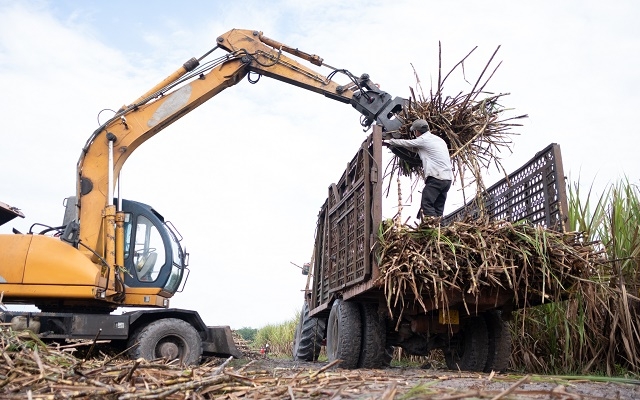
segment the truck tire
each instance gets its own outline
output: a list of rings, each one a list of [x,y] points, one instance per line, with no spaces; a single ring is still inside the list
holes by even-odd
[[[166,318],[154,321],[145,326],[141,327],[129,340],[129,353],[132,359],[142,358],[149,360],[164,358],[171,360],[179,359],[184,366],[197,365],[200,361],[203,349],[201,337],[195,328],[190,324],[184,320],[173,318]]]
[[[369,303],[363,303],[361,306],[362,330],[361,349],[358,364],[358,368],[368,368],[377,369],[385,366],[385,355],[386,331],[384,321],[379,314],[377,304]]]
[[[454,370],[474,371],[483,372],[487,363],[488,349],[488,336],[487,327],[484,316],[480,315],[475,317],[468,318],[465,323],[460,332],[453,337],[448,348],[444,349],[445,360],[448,368]]]
[[[362,326],[360,309],[358,304],[353,302],[346,302],[340,299],[336,299],[331,309],[328,321],[327,334],[327,341],[326,350],[329,363],[337,360],[341,360],[339,367],[347,369],[353,369],[357,367],[361,349]]]
[[[487,361],[484,372],[503,372],[507,370],[511,354],[512,340],[508,322],[502,320],[502,312],[498,310],[493,310],[485,313],[485,320],[488,332],[488,354]]]
[[[317,361],[319,355],[321,351],[322,342],[326,331],[326,320],[318,318],[309,317],[309,305],[305,300],[294,336],[293,353],[293,359],[297,361]]]

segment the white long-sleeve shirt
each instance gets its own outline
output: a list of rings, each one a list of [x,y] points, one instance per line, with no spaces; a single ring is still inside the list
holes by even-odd
[[[384,141],[393,146],[398,146],[407,148],[418,153],[423,165],[425,178],[431,176],[443,180],[453,180],[453,173],[448,149],[445,141],[439,137],[428,132],[426,132],[414,139],[389,139]]]

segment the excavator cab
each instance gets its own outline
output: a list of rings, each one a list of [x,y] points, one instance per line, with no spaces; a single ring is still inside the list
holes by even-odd
[[[175,294],[181,285],[188,262],[188,255],[179,242],[183,239],[175,227],[154,209],[150,206],[139,202],[123,199],[121,203],[121,210],[124,214],[124,268],[126,272],[124,276],[124,282],[127,287],[134,288],[160,288],[171,295]],[[66,201],[66,210],[64,220],[65,229],[60,238],[77,248],[78,229],[75,197],[68,197]],[[114,199],[115,203],[119,204],[118,199]]]
[[[133,201],[122,200],[122,210],[125,214],[124,227],[125,236],[124,240],[125,280],[125,285],[129,287],[158,287],[173,295],[180,287],[187,264],[187,254],[180,243],[181,237],[173,225],[169,222],[165,222],[164,218],[151,207],[145,204]]]

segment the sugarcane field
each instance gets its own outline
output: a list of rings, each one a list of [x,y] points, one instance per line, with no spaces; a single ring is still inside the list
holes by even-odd
[[[497,48],[478,77],[468,79],[470,90],[448,95],[446,86],[474,54],[474,49],[452,67],[440,66],[431,84],[425,86],[417,70],[406,104],[398,116],[402,123],[396,132],[373,133],[360,151],[380,151],[383,139],[415,139],[410,125],[419,118],[428,122],[431,133],[446,141],[456,184],[462,188],[466,205],[451,216],[415,218],[402,212],[409,197],[415,202],[425,176],[418,153],[390,146],[387,165],[379,165],[379,189],[386,201],[394,204],[392,214],[373,221],[372,242],[361,245],[357,251],[366,253],[364,272],[353,276],[353,287],[346,277],[331,279],[341,259],[324,240],[335,234],[329,231],[350,218],[329,215],[347,201],[345,193],[358,178],[348,174],[365,162],[357,155],[344,174],[344,191],[340,184],[329,187],[327,202],[320,214],[313,260],[309,266],[304,308],[288,322],[259,329],[250,341],[234,331],[233,340],[242,357],[203,356],[197,365],[183,365],[180,360],[133,358],[131,349],[100,338],[60,341],[36,334],[30,326],[7,322],[0,327],[0,398],[7,399],[536,399],[640,399],[640,228],[640,189],[628,181],[613,183],[603,195],[593,200],[578,183],[565,181],[557,144],[539,153],[531,161],[557,173],[551,198],[567,204],[524,217],[527,211],[510,209],[501,196],[519,180],[501,165],[528,116],[508,109],[509,93],[489,93],[486,88],[501,64],[496,62]],[[327,344],[345,332],[332,318],[336,304],[348,303],[350,298],[376,299],[371,312],[363,307],[362,331],[371,315],[385,322],[373,335],[387,338],[367,359],[346,360],[355,342],[336,348]],[[490,320],[486,320],[484,339],[471,342],[464,323],[485,314],[505,329],[492,338]],[[485,184],[483,176],[490,167],[500,171],[504,179],[499,187]],[[310,353],[304,353],[303,331],[309,322],[316,330]],[[544,185],[535,180],[527,190]],[[447,341],[462,336],[466,342]],[[519,196],[532,203],[527,192]],[[349,261],[349,248],[341,254]],[[482,355],[471,347],[484,347]]]

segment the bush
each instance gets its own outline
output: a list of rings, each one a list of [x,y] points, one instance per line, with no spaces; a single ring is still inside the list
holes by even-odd
[[[241,336],[243,340],[244,340],[249,343],[253,342],[258,331],[258,329],[248,327],[244,327],[242,328],[235,331],[235,332]]]
[[[267,344],[269,344],[271,354],[277,357],[292,357],[292,347],[295,331],[299,318],[299,310],[293,318],[280,324],[270,324],[263,327],[258,330],[253,341],[253,345],[255,349],[259,349]]]

